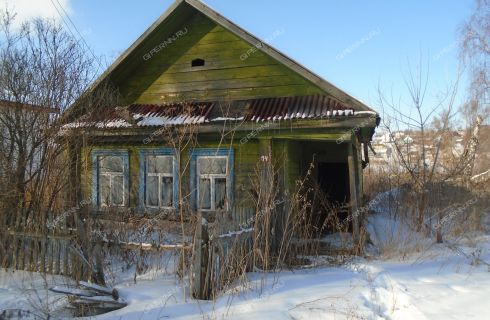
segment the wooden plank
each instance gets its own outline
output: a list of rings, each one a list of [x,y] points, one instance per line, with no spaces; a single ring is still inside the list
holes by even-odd
[[[32,238],[33,242],[33,248],[34,246],[33,255],[33,261],[32,265],[31,270],[35,272],[35,271],[39,271],[39,265],[40,247],[40,242],[38,238]]]
[[[363,172],[361,160],[361,151],[359,142],[357,138],[358,137],[354,137],[353,151],[356,168],[356,173],[357,201],[357,215],[356,213],[357,221],[358,242],[358,246],[355,249],[358,255],[362,254],[364,247],[365,236],[364,238],[361,233],[362,224],[364,220],[364,210],[361,210],[363,203]]]
[[[35,247],[34,239],[30,238],[29,237],[28,246],[28,253],[26,257],[25,266],[26,270],[31,271],[33,271],[33,258]]]
[[[79,281],[78,284],[83,287],[87,289],[95,291],[99,293],[105,294],[111,296],[113,296],[113,293],[115,289],[106,287],[92,283],[91,283],[84,281]],[[115,298],[116,300],[118,299],[116,298]]]
[[[26,238],[19,238],[19,243],[18,256],[18,260],[17,269],[20,270],[24,270],[24,264],[26,252]]]
[[[18,246],[19,248],[18,242],[20,241],[18,237],[13,237],[12,256],[12,265],[11,263],[10,267],[16,269],[18,268]]]
[[[349,177],[350,199],[351,213],[353,228],[353,237],[354,245],[357,245],[359,242],[359,231],[358,203],[358,198],[357,177],[356,179],[357,172],[357,168],[354,157],[354,153],[355,151],[351,142],[348,145],[348,161]]]
[[[54,269],[54,274],[58,274],[57,275],[61,273],[61,258],[62,260],[61,253],[61,240],[55,240],[54,255],[54,259],[53,257],[54,262],[54,266],[53,271]]]
[[[167,244],[159,244],[159,245],[147,243],[125,242],[110,242],[110,243],[118,246],[122,248],[122,249],[131,250],[154,251],[163,251],[186,250],[190,250],[192,246],[188,245],[176,244],[175,245]]]
[[[267,60],[262,60],[257,57],[252,57],[244,61],[240,60],[238,56],[223,60],[211,60],[206,63],[205,66],[197,67],[192,67],[191,63],[192,59],[187,60],[176,64],[172,62],[167,61],[163,64],[152,68],[160,71],[157,73],[151,69],[142,69],[141,74],[135,74],[136,78],[131,80],[135,82],[149,83],[145,80],[149,79],[153,81],[163,77],[171,76],[178,74],[188,73],[189,77],[195,76],[196,74],[208,71],[221,70],[227,70],[229,73],[238,72],[247,68],[258,67],[282,67],[273,61]],[[287,70],[283,68],[282,74],[288,74]],[[123,88],[126,82],[119,86]]]
[[[46,272],[46,240],[42,239],[41,238],[40,244],[41,242],[40,265],[40,272]]]
[[[27,238],[33,238],[44,239],[48,237],[52,239],[70,239],[74,237],[74,235],[70,232],[71,233],[59,234],[51,234],[47,235],[42,233],[34,232],[25,232],[19,231],[7,230],[5,231],[0,231],[2,233],[18,237]]]
[[[69,245],[68,241],[64,240],[62,240],[63,242],[63,274],[67,276],[70,275],[70,268],[69,249]]]
[[[161,94],[175,92],[176,87],[181,91],[187,91],[191,92],[197,88],[201,91],[202,90],[208,91],[233,89],[242,88],[251,88],[269,86],[292,86],[305,85],[305,82],[298,79],[290,78],[292,77],[281,75],[283,76],[273,76],[255,77],[239,79],[231,79],[207,81],[193,82],[174,84],[154,84],[142,94],[154,94],[152,93]],[[137,87],[128,87],[130,90]]]
[[[6,238],[3,234],[0,234],[0,266],[3,267],[4,267],[4,262],[7,256],[8,251],[5,249],[7,249],[6,246],[7,243]]]
[[[48,271],[49,273],[54,274],[54,267],[55,245],[55,241],[52,239],[48,238],[48,249],[49,249],[47,253],[48,259],[48,265],[47,263]]]
[[[208,237],[207,222],[204,221],[201,213],[198,213],[196,231],[194,239],[192,267],[191,286],[191,292],[194,297],[200,299],[209,299],[210,293],[210,285],[207,277],[209,270],[208,259],[210,251],[208,247],[209,239]]]
[[[96,293],[86,290],[74,288],[56,286],[51,288],[48,290],[57,293],[65,294],[80,297],[91,297],[96,296]]]
[[[309,86],[302,84],[298,85],[273,86],[251,87],[244,87],[215,90],[200,90],[184,91],[175,90],[174,92],[158,93],[146,93],[140,96],[129,96],[128,100],[134,100],[135,103],[157,103],[161,103],[165,101],[184,101],[196,99],[203,101],[209,101],[217,99],[233,99],[237,100],[255,98],[278,97],[296,95],[300,95],[319,94],[318,90]]]
[[[166,69],[170,66],[163,67],[167,70],[160,75],[156,76],[152,73],[129,79],[119,87],[121,88],[137,86],[140,82],[147,83],[163,84],[182,83],[219,80],[250,78],[254,76],[271,76],[288,75],[278,65],[267,63],[244,63],[230,62],[230,64],[224,66],[219,64],[213,63],[199,69],[192,68],[190,62],[170,69]],[[150,81],[146,81],[148,78]]]
[[[128,305],[127,304],[127,303],[121,300],[122,301],[117,301],[112,298],[113,297],[103,296],[94,296],[90,297],[79,297],[71,302],[70,303],[75,305],[80,304],[90,304],[98,306],[99,308],[104,306],[105,307],[115,307],[122,308]]]

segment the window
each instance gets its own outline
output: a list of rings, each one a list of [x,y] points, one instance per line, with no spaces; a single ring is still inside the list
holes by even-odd
[[[231,176],[233,160],[232,150],[222,149],[215,150],[209,149],[194,149],[191,154],[191,187],[193,191],[193,201],[197,210],[210,211],[229,210],[231,207],[232,193],[232,174]]]
[[[128,156],[126,151],[94,151],[92,155],[93,161],[93,198],[96,202],[96,205],[100,207],[119,207],[126,206],[128,202],[128,186],[129,182],[128,167]]]
[[[157,208],[168,209],[177,208],[177,188],[178,184],[177,169],[177,163],[174,151],[171,149],[146,149],[140,151],[140,202],[144,208]]]
[[[227,209],[226,185],[227,175],[227,165],[228,157],[212,157],[206,156],[204,157],[197,157],[197,163],[198,185],[197,191],[198,193],[198,208],[204,210],[223,210]]]
[[[206,65],[205,64],[205,60],[201,59],[194,59],[193,61],[192,59],[191,66],[193,67],[197,67]]]

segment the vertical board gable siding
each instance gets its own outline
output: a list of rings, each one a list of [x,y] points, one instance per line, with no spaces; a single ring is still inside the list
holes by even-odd
[[[322,90],[267,55],[258,50],[252,53],[250,50],[253,46],[209,19],[200,13],[196,13],[193,18],[189,19],[173,32],[186,31],[184,35],[178,37],[148,59],[139,63],[132,73],[119,84],[120,91],[126,99],[125,103],[161,103],[165,101],[239,99],[263,97],[288,96],[322,93]],[[205,65],[201,67],[190,67],[193,59],[205,59]],[[152,45],[146,45],[149,48],[155,47],[168,38],[152,39]],[[142,55],[133,59],[143,59]]]

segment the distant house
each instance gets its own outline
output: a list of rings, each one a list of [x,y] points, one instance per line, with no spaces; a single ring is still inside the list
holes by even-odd
[[[14,102],[7,100],[0,99],[0,134],[1,132],[0,146],[2,151],[9,150],[13,151],[11,146],[15,143],[15,139],[19,139],[19,135],[23,135],[22,139],[30,139],[34,130],[44,127],[47,127],[52,120],[60,114],[60,110],[56,108],[40,106],[27,103]],[[28,126],[22,130],[21,124]],[[27,143],[25,147],[29,146]]]
[[[260,161],[278,164],[277,183],[280,195],[286,199],[295,187],[295,182],[305,175],[312,162],[314,166],[312,177],[329,195],[332,201],[347,203],[353,212],[362,205],[362,169],[368,161],[367,146],[379,121],[378,114],[369,107],[244,30],[201,2],[194,0],[178,0],[114,62],[97,81],[94,88],[107,81],[119,91],[123,100],[122,106],[106,106],[95,117],[83,117],[71,124],[72,129],[82,132],[84,127],[92,126],[90,143],[72,150],[74,159],[90,159],[89,170],[73,171],[83,186],[78,200],[92,199],[93,205],[101,210],[122,208],[149,214],[163,210],[171,211],[179,209],[179,188],[185,188],[190,194],[185,200],[193,210],[217,221],[223,221],[231,212],[254,207],[250,178]],[[197,142],[184,150],[176,150],[163,133],[164,128],[177,128],[198,124]],[[222,136],[224,127],[233,129],[233,134]],[[181,177],[184,164],[189,170]],[[357,222],[358,214],[352,217]]]

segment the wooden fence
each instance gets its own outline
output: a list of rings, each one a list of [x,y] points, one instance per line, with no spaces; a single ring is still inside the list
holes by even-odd
[[[198,221],[200,221],[196,227],[192,255],[191,285],[193,297],[200,299],[214,299],[219,293],[224,288],[231,284],[242,275],[250,268],[251,256],[253,241],[252,242],[255,213],[254,208],[235,208],[226,222],[220,219],[216,223],[209,224],[198,213]]]
[[[75,235],[71,232],[51,232],[44,234],[35,231],[29,232],[6,230],[0,231],[0,264],[2,267],[35,272],[40,272],[59,275],[67,275],[78,279],[84,273],[82,259],[74,246],[73,241]]]
[[[193,245],[181,244],[161,244],[134,242],[123,242],[105,239],[99,235],[94,236],[94,231],[85,223],[75,223],[76,228],[70,228],[65,227],[57,229],[27,231],[19,230],[0,230],[0,267],[59,275],[64,275],[77,280],[88,280],[104,285],[104,257],[120,253],[120,250],[133,250],[141,253],[150,251],[157,252],[172,250],[192,250],[191,283],[193,294],[196,298],[205,299],[214,298],[221,290],[234,281],[247,270],[250,265],[250,254],[252,250],[252,241],[255,212],[253,208],[236,208],[225,217],[220,217],[213,223],[208,224],[201,217],[197,220],[205,222],[197,224]]]
[[[104,285],[104,259],[108,257],[114,257],[128,251],[138,252],[138,256],[145,257],[153,253],[158,254],[165,251],[172,251],[189,250],[192,246],[185,244],[167,244],[128,241],[121,241],[108,236],[110,228],[93,220],[94,223],[77,221],[71,228],[63,227],[39,230],[0,230],[0,267],[21,270],[68,276],[77,281],[82,280],[87,280]],[[124,229],[132,226],[118,226]],[[98,225],[97,229],[92,225]]]

